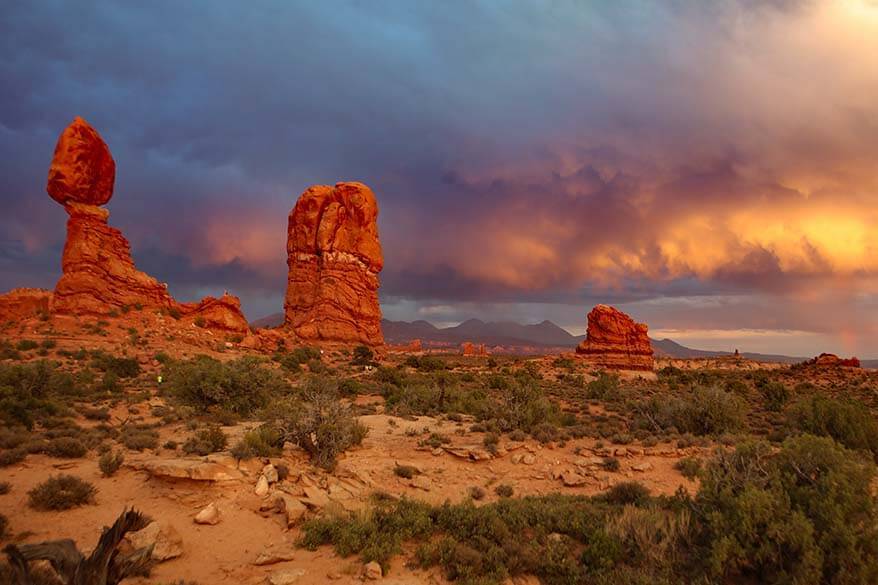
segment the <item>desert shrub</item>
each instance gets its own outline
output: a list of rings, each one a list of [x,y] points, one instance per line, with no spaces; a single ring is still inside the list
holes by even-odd
[[[605,372],[601,371],[596,379],[590,382],[586,386],[586,397],[591,399],[610,400],[618,399],[620,395],[620,390],[619,377]]]
[[[9,426],[19,425],[31,429],[36,421],[41,421],[65,412],[65,408],[58,398],[77,395],[78,389],[73,376],[60,370],[56,363],[45,360],[40,360],[29,364],[0,364],[0,421]]]
[[[219,426],[210,426],[196,432],[183,444],[182,448],[185,453],[190,454],[206,455],[224,450],[226,447],[228,440],[227,436]]]
[[[337,386],[331,381],[319,378],[308,378],[302,392],[301,397],[290,398],[277,405],[273,412],[278,417],[276,423],[285,439],[303,448],[309,455],[314,464],[327,469],[334,468],[338,455],[350,448],[361,443],[367,432],[367,428],[356,420],[348,407],[339,402]]]
[[[109,421],[111,417],[108,408],[102,408],[82,407],[78,409],[82,415],[88,420],[101,421]]]
[[[239,459],[247,459],[255,457],[275,457],[281,454],[283,446],[284,438],[280,430],[273,426],[268,424],[263,424],[256,428],[245,433],[243,437],[231,450],[232,455]]]
[[[614,541],[620,543],[622,555],[631,564],[670,568],[677,566],[685,560],[683,555],[690,547],[694,536],[691,515],[688,510],[679,511],[652,505],[643,507],[625,506],[620,514],[610,517],[605,527],[606,534]]]
[[[781,410],[789,399],[790,395],[789,389],[783,384],[777,381],[773,381],[762,385],[758,388],[764,399],[766,404],[766,408],[771,411],[777,412]]]
[[[640,426],[657,426],[665,430],[674,428],[683,433],[691,433],[697,435],[717,435],[742,428],[747,410],[741,397],[716,387],[696,387],[688,397],[666,398],[654,397],[639,406],[638,417],[647,419],[639,421]]]
[[[28,502],[31,507],[41,510],[65,510],[93,502],[96,490],[92,484],[77,477],[65,474],[51,477],[28,492]]]
[[[257,409],[266,406],[270,397],[287,389],[287,385],[276,372],[262,365],[259,359],[252,357],[244,357],[224,363],[207,356],[198,356],[189,360],[172,362],[164,370],[169,392],[181,402],[203,412],[226,410],[242,416],[247,416]]]
[[[356,396],[364,391],[364,387],[363,383],[355,379],[347,378],[346,379],[340,380],[338,384],[338,389],[341,396]]]
[[[634,505],[636,506],[643,505],[648,502],[650,495],[649,489],[642,484],[636,481],[625,481],[614,485],[602,495],[603,499],[608,502],[617,505]]]
[[[0,468],[11,466],[24,460],[28,454],[28,450],[24,447],[16,447],[11,449],[6,449],[0,452]]]
[[[697,477],[702,468],[702,464],[701,460],[693,457],[687,457],[679,460],[674,464],[674,468],[681,472],[684,477],[693,481]]]
[[[468,489],[468,493],[470,497],[474,500],[482,500],[486,496],[486,492],[482,487],[478,486],[473,486]]]
[[[408,479],[412,479],[416,475],[420,474],[419,470],[415,467],[410,465],[396,464],[394,467],[394,474],[402,478]]]
[[[21,351],[29,351],[35,349],[39,346],[38,342],[28,339],[23,339],[18,342],[16,346],[16,350]]]
[[[360,366],[371,365],[374,361],[374,352],[368,346],[362,345],[354,347],[351,364]]]
[[[79,440],[71,437],[62,436],[50,440],[45,450],[45,453],[53,457],[64,458],[79,458],[84,456],[88,450],[84,444]]]
[[[410,356],[405,360],[404,364],[421,372],[434,372],[447,369],[445,362],[440,358],[432,356]]]
[[[124,446],[131,450],[140,451],[147,449],[156,449],[159,444],[159,433],[152,428],[144,425],[125,425],[122,429],[120,436],[120,440]]]
[[[505,497],[495,503],[477,507],[470,502],[432,506],[403,499],[398,501],[378,500],[368,512],[346,516],[325,517],[303,524],[303,544],[310,548],[330,543],[341,556],[359,553],[364,561],[375,560],[386,566],[390,558],[400,552],[402,543],[414,539],[422,541],[415,554],[416,560],[424,567],[439,566],[446,578],[467,583],[500,583],[509,578],[527,574],[537,575],[545,583],[572,583],[587,582],[588,568],[578,560],[578,552],[586,542],[596,552],[599,547],[591,545],[598,539],[600,519],[604,512],[587,498],[557,495],[516,499]],[[555,537],[562,534],[580,545],[573,546]]]
[[[106,373],[111,373],[120,378],[133,378],[138,376],[141,372],[140,364],[136,358],[115,357],[103,352],[93,352],[92,362],[92,366],[96,369]]]
[[[828,438],[805,435],[786,440],[776,454],[766,442],[748,442],[729,452],[720,452],[701,474],[702,486],[692,508],[699,513],[701,552],[696,556],[704,560],[704,569],[711,578],[724,580],[736,576],[749,577],[768,584],[873,583],[878,579],[878,505],[871,494],[871,484],[875,478],[875,466]]]
[[[611,472],[615,472],[619,471],[620,467],[620,463],[618,459],[614,457],[605,457],[602,462],[602,467],[607,471]]]
[[[794,430],[814,435],[831,437],[849,449],[869,451],[878,460],[878,423],[867,407],[860,402],[838,400],[819,395],[813,395],[792,405],[788,412],[789,426]]]
[[[505,498],[513,497],[512,496],[514,493],[514,487],[509,484],[498,484],[494,490],[496,495]]]
[[[120,451],[115,452],[107,451],[101,455],[98,462],[100,470],[105,477],[110,477],[114,475],[122,465],[124,462],[124,454]]]

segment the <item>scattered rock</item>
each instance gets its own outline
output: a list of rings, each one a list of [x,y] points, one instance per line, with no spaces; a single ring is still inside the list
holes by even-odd
[[[256,566],[265,566],[293,560],[294,556],[294,552],[292,550],[269,548],[259,553],[252,564]]]
[[[632,465],[631,468],[634,471],[641,472],[645,472],[653,469],[653,465],[648,462],[643,462],[636,464]]]
[[[138,549],[153,546],[152,558],[160,562],[181,556],[184,552],[182,538],[172,525],[154,521],[140,531],[128,533],[125,538],[134,549]]]
[[[279,506],[286,517],[286,523],[288,528],[298,525],[307,512],[307,507],[298,499],[287,494],[280,494],[279,499]]]
[[[185,479],[197,481],[226,481],[242,479],[243,475],[239,470],[215,463],[198,460],[176,459],[154,459],[143,462],[132,462],[129,467],[147,472],[150,476],[171,479]]]
[[[565,471],[560,474],[560,478],[562,482],[565,487],[578,487],[586,484],[588,480],[586,477],[579,474],[575,472],[569,471]]]
[[[277,571],[268,576],[267,581],[268,585],[291,585],[298,582],[306,573],[304,569],[294,569],[290,570]]]
[[[269,484],[277,483],[278,479],[278,472],[273,464],[269,463],[264,466],[262,470],[262,474],[266,479]]]
[[[213,502],[198,512],[198,513],[194,518],[194,522],[198,524],[209,525],[215,525],[219,523],[221,519],[220,511],[216,503]]]
[[[383,578],[383,572],[381,567],[379,563],[375,561],[370,562],[365,564],[363,568],[363,573],[364,577],[368,580],[377,580]]]
[[[260,476],[255,487],[254,492],[258,496],[263,497],[268,495],[270,489],[268,480],[266,479],[265,475],[260,475]]]
[[[418,475],[411,479],[410,486],[426,491],[430,491],[432,486],[432,482],[428,476],[422,475]]]
[[[521,462],[526,465],[532,465],[536,462],[536,458],[533,454],[527,453],[529,454],[525,454],[522,458]]]
[[[326,492],[314,486],[305,486],[304,489],[305,497],[300,501],[310,508],[322,508],[329,504],[330,500]]]

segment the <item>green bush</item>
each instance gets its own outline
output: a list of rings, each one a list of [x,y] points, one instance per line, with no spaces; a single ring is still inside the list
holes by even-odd
[[[374,360],[374,353],[371,348],[364,345],[360,345],[354,348],[351,365],[364,366],[373,364]]]
[[[701,460],[693,457],[687,457],[679,460],[675,463],[674,468],[681,472],[684,477],[688,479],[693,480],[697,478],[702,468],[702,464]]]
[[[106,373],[111,373],[120,378],[133,378],[139,376],[141,372],[140,364],[136,358],[128,358],[112,356],[101,351],[93,352],[92,364],[95,368]]]
[[[184,453],[191,454],[197,454],[203,456],[213,453],[222,451],[226,448],[228,439],[226,435],[219,426],[210,426],[198,431],[185,442],[182,447]]]
[[[28,339],[22,339],[17,343],[16,348],[19,351],[29,351],[35,349],[39,346],[38,342]]]
[[[740,445],[734,452],[721,452],[701,473],[702,485],[692,508],[699,513],[701,557],[709,577],[724,580],[737,575],[769,584],[878,583],[878,506],[870,492],[875,476],[874,464],[864,461],[829,438],[806,435],[788,439],[776,454],[767,443],[753,442]]]
[[[169,392],[181,402],[203,412],[226,410],[242,416],[247,416],[257,409],[266,406],[270,398],[288,388],[282,378],[274,371],[262,365],[259,359],[252,357],[244,357],[224,363],[207,356],[198,356],[190,360],[173,362],[165,368],[164,375]]]
[[[737,430],[743,426],[747,410],[744,402],[740,397],[716,387],[696,387],[688,397],[665,398],[654,397],[639,406],[639,417],[647,419],[639,421],[640,426],[647,428],[653,424],[664,430],[675,429],[682,433],[691,433],[695,435],[717,435]]]
[[[9,426],[23,426],[30,430],[35,423],[63,413],[65,408],[60,398],[74,396],[80,393],[73,376],[59,369],[57,363],[43,360],[27,364],[0,364],[0,421]]]
[[[282,451],[284,441],[284,437],[280,430],[273,426],[268,424],[263,424],[256,428],[245,433],[243,437],[231,450],[232,455],[239,459],[249,459],[255,457],[276,457],[280,455]]]
[[[603,499],[610,503],[617,505],[631,505],[640,506],[645,504],[649,501],[650,493],[648,488],[639,482],[633,481],[625,481],[614,485],[602,495]]]
[[[793,430],[814,435],[831,437],[849,449],[869,451],[878,461],[878,422],[866,406],[859,402],[838,400],[818,395],[814,395],[792,405],[788,412],[789,425]]]
[[[789,389],[783,384],[779,382],[774,381],[759,385],[759,389],[765,401],[767,410],[776,412],[781,411],[789,399],[790,395]]]
[[[619,377],[602,371],[599,373],[597,378],[586,385],[586,397],[591,399],[610,400],[618,399],[620,395],[620,390]]]
[[[64,510],[94,502],[94,496],[97,490],[90,483],[72,475],[60,475],[51,477],[28,492],[30,506],[39,510]]]
[[[99,461],[99,467],[102,473],[106,477],[110,477],[114,475],[122,465],[124,462],[124,454],[120,451],[115,452],[107,451],[100,456]]]
[[[304,449],[309,455],[313,463],[326,469],[334,468],[338,455],[350,448],[361,443],[367,432],[367,428],[358,422],[347,407],[339,402],[337,386],[333,382],[319,378],[309,378],[304,386],[301,397],[290,398],[278,404],[273,411],[277,419],[276,424],[285,439]]]

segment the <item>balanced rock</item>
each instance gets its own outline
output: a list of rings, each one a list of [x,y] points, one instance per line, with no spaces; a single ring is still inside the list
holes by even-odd
[[[378,206],[374,194],[366,185],[355,182],[337,183],[334,187],[324,185],[312,186],[301,195],[289,216],[288,233],[288,286],[285,299],[285,323],[302,341],[321,341],[383,345],[380,310],[377,293],[379,285],[378,275],[384,265],[377,229]]]
[[[115,175],[115,163],[106,144],[96,130],[80,117],[76,117],[72,123],[61,133],[57,142],[52,163],[49,169],[47,191],[54,200],[66,207],[70,202],[97,206],[106,204],[113,195]]]
[[[576,353],[585,356],[591,364],[601,368],[623,370],[652,370],[654,366],[653,351],[649,337],[647,325],[635,322],[626,314],[613,307],[605,305],[596,305],[588,315],[587,336],[576,348]]]
[[[130,245],[119,230],[108,225],[109,212],[103,206],[112,198],[115,176],[115,163],[106,144],[98,133],[82,118],[78,117],[60,134],[48,175],[47,191],[52,198],[63,205],[68,214],[67,235],[62,258],[62,274],[49,303],[50,312],[72,315],[105,315],[127,307],[139,307],[179,313],[182,317],[197,321],[207,328],[243,333],[248,332],[248,325],[236,297],[225,295],[220,299],[209,297],[198,303],[177,303],[168,292],[166,285],[136,268],[131,255]]]

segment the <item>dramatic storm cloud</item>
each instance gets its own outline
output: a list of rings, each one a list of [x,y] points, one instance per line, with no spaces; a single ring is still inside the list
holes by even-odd
[[[227,289],[239,295],[251,318],[277,311],[285,283],[286,214],[307,185],[357,179],[373,187],[381,205],[380,230],[386,258],[381,295],[387,317],[452,322],[472,317],[526,321],[549,319],[581,331],[586,310],[595,302],[615,302],[658,331],[692,344],[805,354],[829,350],[878,358],[878,4],[870,0],[738,2],[294,2],[6,3],[0,22],[0,153],[4,167],[0,222],[0,287],[52,286],[59,273],[65,214],[44,192],[46,171],[58,132],[77,114],[101,131],[118,163],[111,221],[130,238],[137,263],[184,298]]]

